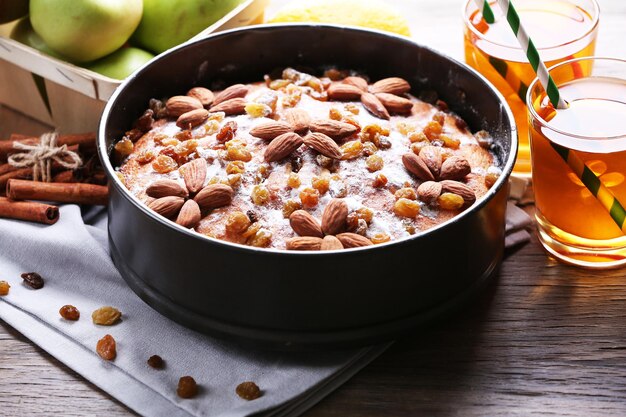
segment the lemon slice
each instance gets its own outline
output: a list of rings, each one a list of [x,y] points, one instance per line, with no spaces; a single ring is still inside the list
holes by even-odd
[[[410,36],[408,24],[405,18],[388,4],[378,0],[294,0],[281,9],[277,13],[268,23],[301,22],[315,22],[366,27],[396,33],[401,35]]]

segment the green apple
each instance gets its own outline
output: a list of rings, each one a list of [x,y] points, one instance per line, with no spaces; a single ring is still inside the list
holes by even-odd
[[[141,20],[143,4],[142,0],[30,0],[30,17],[33,28],[50,47],[56,51],[76,62],[86,62],[95,60],[105,56],[120,48],[129,38]]]
[[[29,20],[28,17],[24,17],[14,26],[10,34],[10,38],[40,51],[55,58],[66,61],[69,60],[50,48],[33,29]]]
[[[83,66],[88,69],[114,79],[122,80],[144,64],[154,57],[154,55],[141,49],[133,47],[124,47],[113,53],[90,64]]]
[[[0,0],[0,24],[10,22],[24,16],[28,14],[29,4],[29,0]]]
[[[221,18],[244,0],[143,0],[144,6],[144,12],[140,23],[132,38],[132,42],[156,53],[160,53],[189,39]]]

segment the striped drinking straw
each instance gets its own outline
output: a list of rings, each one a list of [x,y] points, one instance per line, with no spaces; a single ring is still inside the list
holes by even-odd
[[[575,152],[553,142],[549,141],[553,148],[561,157],[591,193],[607,211],[622,232],[626,235],[626,210],[611,191],[602,183],[600,179],[584,162]],[[565,109],[569,106],[561,96],[556,84],[550,75],[535,46],[521,23],[518,13],[509,0],[497,0],[498,4],[506,16],[507,21],[526,55],[528,60],[536,74],[540,83],[544,88],[551,103],[557,109]],[[475,0],[478,8],[494,18],[494,13],[487,1]],[[510,74],[505,66],[498,71],[507,81],[515,76]],[[517,86],[516,91],[520,91],[520,84],[514,81]]]

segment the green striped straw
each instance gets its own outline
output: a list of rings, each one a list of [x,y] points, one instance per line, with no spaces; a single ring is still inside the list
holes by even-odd
[[[606,210],[622,232],[626,235],[626,210],[611,191],[602,183],[600,179],[584,162],[575,152],[553,142],[549,141],[553,148],[567,164],[585,186]],[[544,88],[550,101],[556,109],[565,109],[569,106],[561,96],[556,84],[550,75],[537,50],[520,21],[519,15],[509,0],[497,0],[500,7],[505,14],[508,22],[522,48],[525,52],[531,66],[537,75],[538,80]],[[494,16],[493,11],[487,1],[476,0],[481,13]],[[505,79],[507,79],[506,74],[506,69],[504,69]]]
[[[495,16],[488,2],[488,0],[475,0],[476,5],[480,11],[485,21],[490,24],[495,23]]]

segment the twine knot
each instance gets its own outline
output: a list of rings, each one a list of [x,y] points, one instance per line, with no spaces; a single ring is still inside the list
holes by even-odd
[[[13,166],[19,168],[33,168],[33,181],[51,182],[52,178],[51,171],[52,161],[67,169],[78,169],[82,164],[82,158],[75,152],[68,150],[66,145],[57,147],[58,134],[54,132],[52,133],[46,133],[41,136],[39,144],[31,145],[15,141],[12,146],[16,149],[25,151],[11,155],[8,159],[8,163]]]

